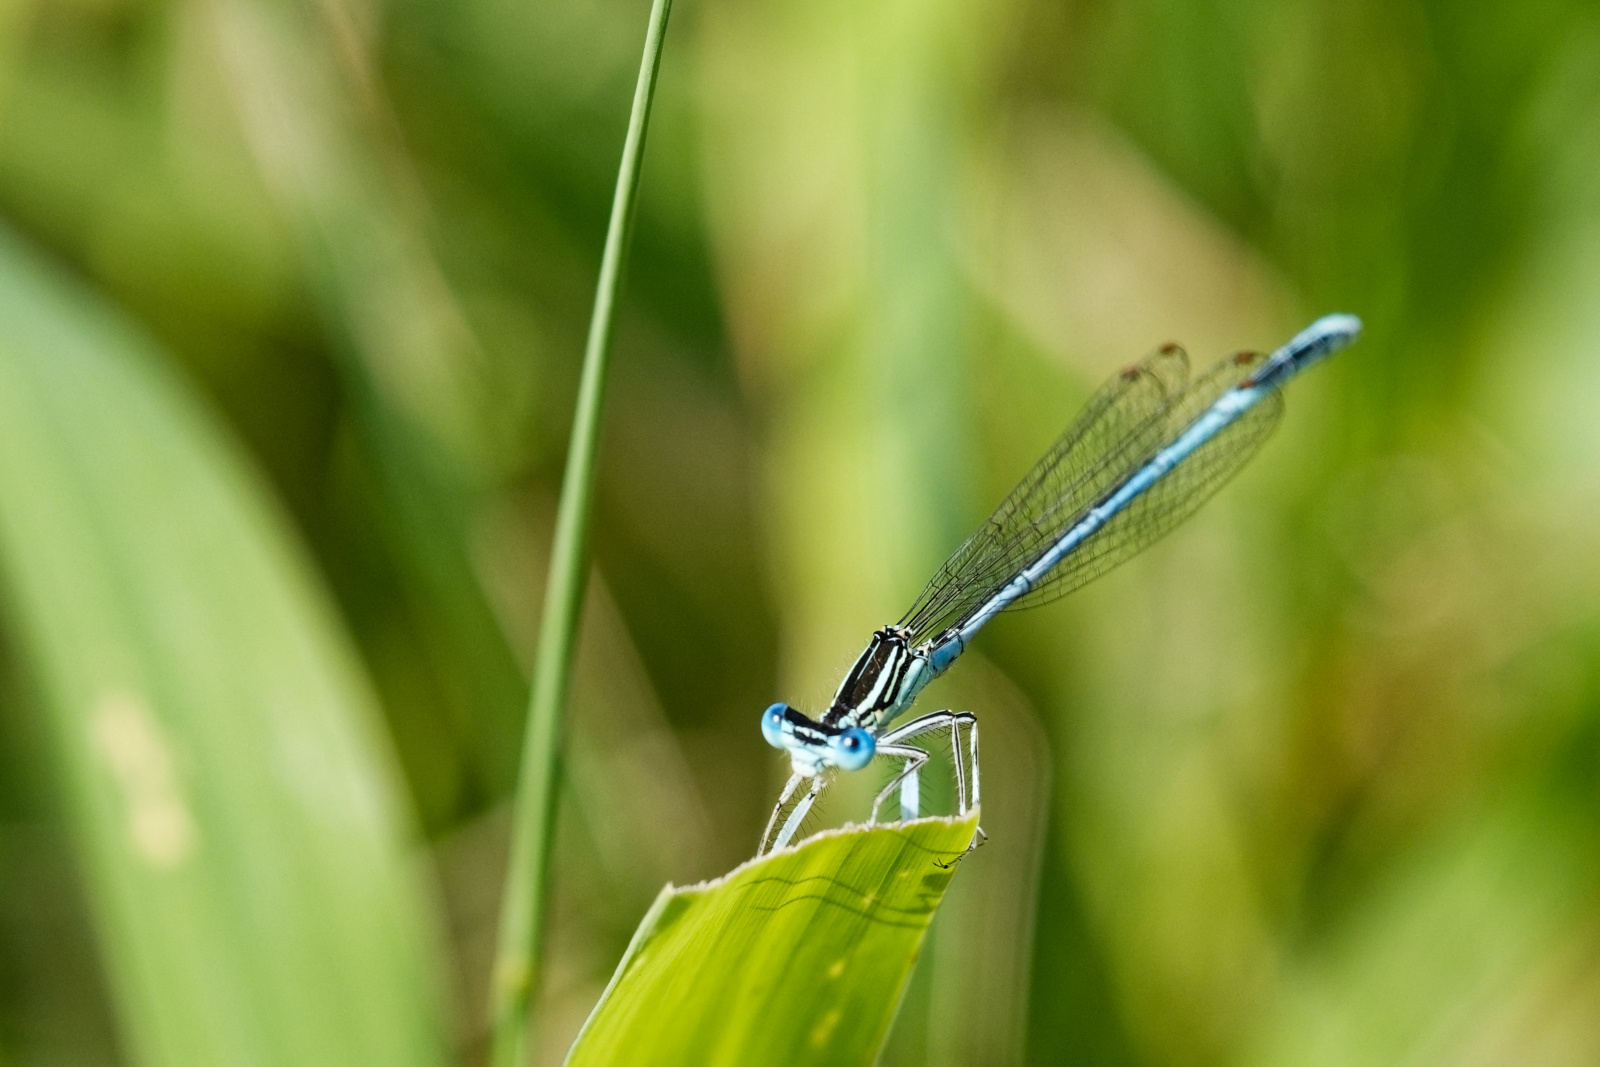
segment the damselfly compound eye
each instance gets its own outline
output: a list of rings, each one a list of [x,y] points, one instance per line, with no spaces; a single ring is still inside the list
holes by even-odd
[[[781,703],[775,703],[767,708],[762,714],[761,727],[763,736],[770,745],[780,749],[786,747],[784,743],[785,733],[783,728],[786,715],[788,711],[788,705]]]
[[[857,727],[850,727],[832,739],[831,745],[835,753],[834,763],[842,769],[849,771],[858,770],[870,763],[875,753],[875,741],[872,735],[865,730]]]

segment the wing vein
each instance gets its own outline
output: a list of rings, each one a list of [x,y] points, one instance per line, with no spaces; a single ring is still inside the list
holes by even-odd
[[[1224,361],[1192,381],[1183,349],[1169,345],[1120,373],[1093,395],[1080,415],[969,539],[941,566],[900,623],[919,643],[963,624],[1021,570],[1036,561],[1089,512],[1172,441],[1229,390],[1248,378],[1264,357],[1247,353]],[[1243,466],[1275,428],[1282,410],[1282,396],[1274,392],[1261,400],[1100,528],[1010,607],[1033,607],[1067,594],[1123,562],[1181,523]]]

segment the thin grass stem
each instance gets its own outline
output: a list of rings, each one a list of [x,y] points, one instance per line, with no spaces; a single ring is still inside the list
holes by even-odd
[[[671,0],[654,0],[622,155],[598,281],[556,521],[515,806],[496,961],[491,987],[492,1067],[517,1067],[525,1063],[531,1002],[538,983],[544,907],[548,884],[548,859],[554,821],[561,728],[587,571],[587,533],[592,503],[599,429],[616,316],[616,303],[635,211],[642,157]]]

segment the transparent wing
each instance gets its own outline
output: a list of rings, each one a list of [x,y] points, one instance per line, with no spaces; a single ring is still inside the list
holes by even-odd
[[[1054,512],[1085,509],[1125,476],[1136,455],[1154,454],[1150,444],[1164,428],[1162,414],[1188,386],[1187,354],[1177,345],[1168,345],[1110,379],[1086,404],[1084,410],[972,536],[937,571],[901,623],[919,637],[938,634],[977,607],[1027,563],[1031,549],[1049,536]]]
[[[1177,346],[1168,346],[1140,364],[1126,369],[1098,392],[1082,414],[979,529],[940,568],[901,623],[919,642],[961,624],[1027,565],[1036,560],[1093,507],[1168,444],[1228,390],[1249,376],[1265,357],[1247,353],[1225,361],[1192,382],[1187,379],[1187,359]],[[1272,393],[1201,448],[1081,545],[1014,607],[1038,605],[1071,592],[1141,550],[1189,516],[1252,456],[1275,426],[1282,407],[1281,397]]]
[[[1008,610],[1038,606],[1071,593],[1134,556],[1186,520],[1252,458],[1279,423],[1284,408],[1282,395],[1275,392],[1265,397],[1124,509],[1052,570],[1035,588],[1008,606]]]

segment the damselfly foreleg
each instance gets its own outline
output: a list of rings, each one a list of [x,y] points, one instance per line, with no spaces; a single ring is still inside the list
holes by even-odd
[[[809,780],[800,774],[792,775],[783,789],[770,817],[756,856],[764,855],[774,849],[784,847],[792,839],[826,783],[826,774],[820,773],[809,777],[810,787],[784,821],[775,838],[774,829],[785,806],[801,783]]]

